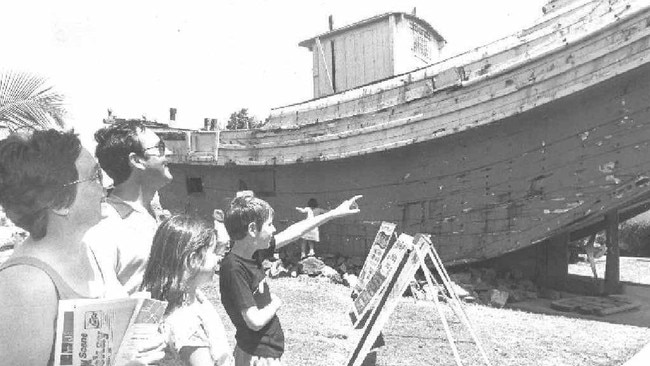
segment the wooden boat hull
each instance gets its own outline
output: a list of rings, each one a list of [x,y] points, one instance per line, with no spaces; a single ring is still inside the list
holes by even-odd
[[[618,23],[609,24],[565,47],[550,47],[532,60],[507,63],[537,43],[558,42],[555,32],[490,56],[511,66],[481,74],[481,65],[497,65],[481,59],[465,65],[463,72],[432,66],[438,77],[428,78],[362,98],[349,100],[348,109],[324,105],[320,110],[296,108],[294,119],[298,127],[222,134],[218,160],[200,163],[179,160],[171,167],[177,183],[185,177],[201,176],[205,189],[200,195],[187,195],[184,184],[176,183],[162,191],[163,202],[168,208],[190,208],[208,216],[214,207],[221,207],[238,189],[251,188],[272,204],[281,225],[303,218],[294,208],[305,205],[309,198],[315,198],[324,206],[333,205],[352,195],[362,194],[360,215],[325,225],[322,235],[330,250],[350,255],[365,255],[381,221],[397,222],[402,233],[429,233],[447,265],[492,258],[538,242],[563,231],[574,231],[598,223],[609,209],[632,210],[650,197],[650,29],[650,13],[644,9]],[[280,126],[289,112],[276,114]]]
[[[172,172],[176,177],[201,175],[206,186],[204,197],[186,197],[184,184],[173,185],[163,192],[166,207],[193,207],[200,213],[209,214],[212,207],[224,205],[224,197],[232,197],[241,181],[251,183],[252,177],[269,177],[274,185],[264,198],[271,203],[279,220],[295,221],[303,217],[294,208],[304,206],[309,198],[316,197],[323,205],[334,204],[353,194],[364,194],[360,204],[362,211],[357,217],[327,224],[323,231],[330,250],[361,256],[369,248],[380,221],[398,222],[400,231],[429,233],[446,263],[458,263],[486,259],[530,245],[574,225],[596,220],[607,210],[636,204],[648,195],[650,178],[650,65],[645,65],[580,93],[500,121],[485,128],[478,128],[444,138],[383,152],[334,161],[272,166],[220,166],[172,165]],[[176,202],[171,197],[187,198]]]

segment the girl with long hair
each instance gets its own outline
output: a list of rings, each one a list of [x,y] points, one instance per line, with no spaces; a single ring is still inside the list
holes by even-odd
[[[153,298],[168,302],[167,314],[163,323],[163,333],[167,341],[168,347],[174,358],[192,366],[215,365],[233,365],[232,352],[226,338],[224,326],[215,308],[199,288],[212,281],[227,248],[227,242],[218,239],[215,230],[202,220],[186,215],[175,215],[162,222],[155,235],[147,267],[145,271],[142,289],[150,292]]]

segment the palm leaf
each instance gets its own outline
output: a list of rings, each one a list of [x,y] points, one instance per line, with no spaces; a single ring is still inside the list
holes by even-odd
[[[47,86],[45,78],[21,72],[8,72],[0,74],[0,127],[6,127],[13,131],[23,129],[34,129],[63,128],[65,111],[63,103],[63,96]]]

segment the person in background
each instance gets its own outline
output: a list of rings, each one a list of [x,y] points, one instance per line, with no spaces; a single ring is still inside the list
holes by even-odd
[[[75,133],[48,130],[34,132],[29,135],[11,135],[0,142],[0,203],[13,223],[27,231],[29,235],[23,243],[17,246],[11,257],[0,266],[0,354],[4,365],[52,365],[53,361],[58,300],[82,298],[104,298],[126,296],[126,292],[119,283],[112,271],[103,271],[96,258],[82,240],[86,232],[101,220],[101,203],[104,197],[101,170],[92,155],[84,149]],[[151,345],[134,364],[141,364],[162,359],[164,344],[159,340],[151,339]]]
[[[315,256],[314,247],[315,243],[320,242],[319,228],[317,227],[304,234],[301,238],[301,260],[309,256]],[[314,198],[309,198],[306,208],[297,207],[295,208],[299,211],[306,214],[308,219],[312,218],[326,212],[326,210],[320,208],[316,199]],[[307,245],[309,247],[309,251],[307,254]]]
[[[216,231],[203,221],[188,215],[176,215],[162,222],[155,234],[151,252],[141,289],[150,292],[153,298],[169,302],[163,326],[163,331],[168,347],[176,360],[181,360],[185,365],[195,366],[232,365],[234,362],[223,324],[215,308],[199,288],[213,281],[213,277],[219,270],[219,265],[226,250],[226,242],[217,239]]]
[[[169,152],[164,143],[153,131],[147,128],[139,121],[124,121],[102,128],[95,133],[96,147],[96,155],[101,167],[114,182],[114,187],[107,199],[104,208],[104,217],[100,223],[88,232],[84,239],[91,248],[105,270],[111,269],[117,274],[117,278],[130,294],[136,292],[140,286],[150,251],[153,236],[158,226],[156,219],[161,213],[155,214],[152,202],[158,191],[172,180],[166,156]]]
[[[232,242],[232,247],[222,262],[220,277],[220,291],[222,303],[236,329],[235,366],[264,365],[268,366],[281,365],[281,357],[284,351],[284,335],[277,313],[282,304],[281,300],[270,291],[261,262],[266,257],[270,257],[275,250],[294,241],[306,232],[330,220],[354,214],[360,211],[354,202],[362,196],[357,196],[345,201],[335,209],[324,214],[301,221],[276,234],[273,222],[274,211],[268,203],[258,198],[248,195],[242,195],[233,200],[225,215],[225,225]]]
[[[228,251],[230,248],[230,238],[224,224],[224,212],[220,209],[215,209],[213,212],[214,225],[214,229],[216,232],[217,237],[220,242],[223,242]]]

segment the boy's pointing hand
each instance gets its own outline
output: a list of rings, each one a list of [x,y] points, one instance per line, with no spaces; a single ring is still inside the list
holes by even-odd
[[[360,210],[356,202],[356,200],[363,197],[362,195],[357,195],[342,202],[338,207],[333,210],[336,217],[341,217],[351,215],[360,212]]]

